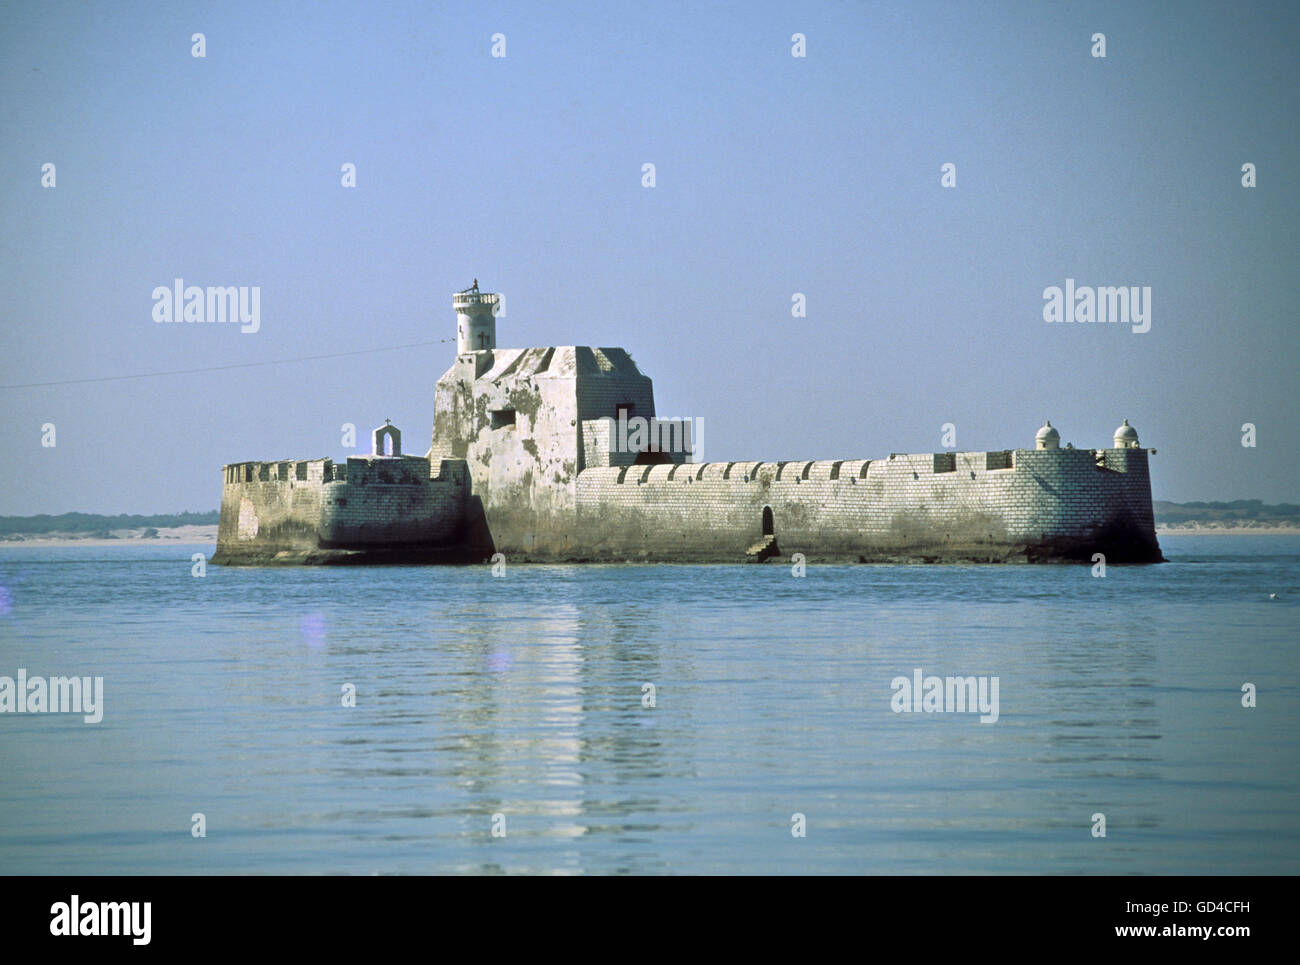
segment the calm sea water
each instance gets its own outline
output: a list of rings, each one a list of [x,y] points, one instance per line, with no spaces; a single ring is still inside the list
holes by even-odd
[[[76,715],[0,714],[0,873],[1069,873],[1300,873],[1300,862],[1300,536],[1165,537],[1169,566],[1112,568],[1099,580],[1084,566],[811,566],[800,580],[785,566],[513,566],[497,579],[488,568],[212,568],[193,578],[189,554],[213,547],[0,548],[0,675],[102,675],[105,718],[92,726]],[[893,713],[891,681],[920,667],[926,674],[998,676],[1000,720],[984,725],[972,714]],[[1258,687],[1258,707],[1242,708],[1244,682]],[[206,838],[191,835],[193,814],[206,816]],[[1106,815],[1106,838],[1090,834],[1097,812]],[[805,816],[806,837],[791,835],[794,814]],[[355,686],[356,707],[342,706],[344,685]],[[643,706],[644,684],[654,684],[654,707]],[[503,815],[505,836],[493,837],[494,815]]]

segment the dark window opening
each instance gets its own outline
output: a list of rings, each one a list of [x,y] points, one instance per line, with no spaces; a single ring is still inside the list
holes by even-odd
[[[296,464],[296,479],[300,481],[305,481],[308,477],[308,468],[306,462],[300,462]]]
[[[995,470],[1008,469],[1012,468],[1012,452],[1009,450],[1005,451],[992,451],[986,453],[986,470]]]
[[[762,514],[762,536],[770,536],[774,535],[774,521],[773,512],[770,506],[764,506]]]
[[[672,458],[669,453],[661,451],[646,449],[638,452],[634,461],[635,465],[645,465],[668,464],[672,463]]]
[[[939,473],[956,472],[956,453],[935,453],[933,456],[933,473]]]
[[[270,475],[270,468],[268,464],[263,464],[259,467],[258,476],[259,481],[269,481]]]
[[[498,410],[492,410],[490,414],[492,428],[513,427],[516,423],[516,411],[513,409],[502,409]]]

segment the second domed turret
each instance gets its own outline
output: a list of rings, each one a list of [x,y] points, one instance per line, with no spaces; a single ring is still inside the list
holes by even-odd
[[[1035,447],[1040,450],[1049,449],[1057,449],[1060,445],[1060,435],[1057,429],[1052,426],[1049,419],[1043,427],[1038,430],[1035,439]]]
[[[1130,426],[1127,419],[1124,419],[1122,425],[1115,430],[1113,440],[1115,448],[1139,448],[1139,443],[1138,436],[1136,430]]]

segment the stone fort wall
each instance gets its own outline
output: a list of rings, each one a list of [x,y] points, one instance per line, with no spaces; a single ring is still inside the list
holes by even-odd
[[[227,465],[223,469],[223,482],[216,562],[244,553],[307,552],[318,548],[320,512],[325,479],[333,480],[335,467],[330,459],[304,461],[250,462]]]
[[[465,513],[470,483],[464,461],[440,461],[438,476],[430,478],[430,460],[417,457],[351,457],[342,465],[327,460],[238,463],[224,467],[222,500],[215,562],[234,560],[242,556],[260,558],[277,554],[302,555],[338,547],[357,548],[449,544],[455,540]]]
[[[1092,551],[1108,551],[1108,559],[1149,558],[1156,544],[1145,449],[1074,450],[1059,449],[898,455],[879,460],[720,463],[593,468],[578,474],[575,555],[619,559],[743,559],[747,550],[764,536],[764,508],[771,510],[771,528],[782,556],[801,552],[810,559],[964,558],[969,559],[1033,558],[1037,555],[1086,558]]]
[[[346,484],[326,485],[323,490],[320,523],[320,536],[323,547],[348,546],[352,547],[450,543],[457,534],[464,515],[469,489],[469,474],[463,461],[441,460],[439,475],[430,478],[428,459],[402,458],[403,466],[395,466],[390,459],[373,461],[353,458],[348,460]]]

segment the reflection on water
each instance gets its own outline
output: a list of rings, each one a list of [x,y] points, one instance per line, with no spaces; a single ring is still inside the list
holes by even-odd
[[[700,872],[975,873],[1223,873],[1300,871],[1295,629],[1300,608],[1300,539],[1198,537],[1166,540],[1171,566],[1111,569],[1098,581],[1087,567],[813,567],[799,580],[785,567],[513,567],[499,580],[487,568],[210,569],[202,580],[190,577],[190,548],[0,549],[0,673],[104,675],[105,721],[91,727],[68,715],[0,714],[0,867],[7,873],[696,873]],[[996,725],[963,714],[894,714],[889,681],[916,668],[935,675],[997,675],[1002,713]],[[1239,688],[1248,680],[1260,688],[1260,707],[1243,710]],[[191,814],[205,814],[208,837],[191,837]],[[1107,838],[1090,835],[1095,812],[1106,814]],[[807,837],[791,837],[794,813],[807,816]],[[643,684],[653,684],[654,706],[643,706]]]

